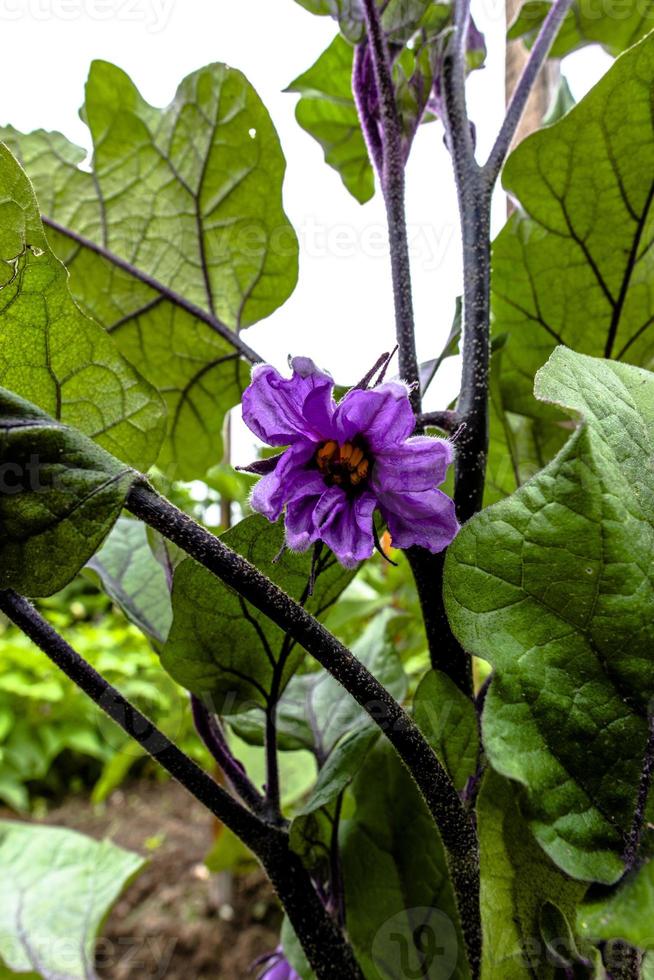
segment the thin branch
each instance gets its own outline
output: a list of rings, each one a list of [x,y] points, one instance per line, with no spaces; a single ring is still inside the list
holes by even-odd
[[[381,183],[386,208],[392,272],[397,340],[399,347],[399,360],[400,376],[409,384],[412,406],[415,414],[419,416],[421,409],[421,397],[418,362],[416,350],[414,316],[405,203],[405,153],[401,122],[396,102],[390,56],[377,5],[376,0],[363,0],[367,31],[379,102],[382,144]]]
[[[426,427],[437,427],[450,434],[455,433],[459,428],[462,422],[461,417],[458,412],[446,410],[428,413],[423,413],[418,419],[418,428],[423,429]]]
[[[572,4],[572,0],[555,0],[531,49],[529,57],[509,103],[505,119],[487,162],[483,169],[484,178],[489,186],[493,187],[512,144],[519,123],[540,70],[553,44],[559,30]]]
[[[276,720],[277,704],[277,696],[271,698],[265,712],[265,744],[266,766],[266,801],[273,813],[281,814],[280,795],[280,784],[277,741],[277,724]]]
[[[449,777],[417,726],[391,695],[355,657],[311,615],[247,561],[146,485],[142,484],[131,488],[126,506],[137,517],[175,543],[226,584],[242,595],[308,651],[350,694],[365,710],[385,734],[415,780],[439,829],[448,858],[452,879],[474,976],[478,975],[480,943],[478,844],[474,828]]]
[[[197,696],[191,695],[191,703],[193,719],[197,731],[201,739],[216,761],[241,799],[249,808],[252,812],[260,816],[268,815],[264,799],[250,780],[242,765],[232,755],[221,727],[216,717]]]
[[[191,302],[150,275],[102,246],[48,217],[42,216],[43,223],[48,227],[98,255],[113,265],[154,290],[165,299],[207,325],[231,344],[236,351],[252,364],[260,363],[263,359],[241,339],[239,335],[219,319],[202,308]]]
[[[66,642],[26,599],[11,591],[1,591],[0,610],[17,626],[82,690],[112,719],[200,802],[239,837],[259,858],[286,910],[296,933],[319,980],[332,980],[334,973],[349,980],[364,980],[350,946],[321,901],[301,860],[290,848],[287,833],[280,828],[267,824],[247,810],[165,736],[156,726],[113,687]]]

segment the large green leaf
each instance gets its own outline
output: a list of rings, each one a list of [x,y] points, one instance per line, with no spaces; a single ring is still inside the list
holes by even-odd
[[[502,382],[503,347],[492,354],[489,393],[489,451],[484,498],[485,507],[492,504],[514,492],[541,469],[563,445],[569,433],[569,424],[565,427],[555,420],[521,416],[507,410]]]
[[[382,740],[370,755],[351,786],[355,805],[352,816],[342,821],[340,840],[349,936],[366,977],[394,978],[400,976],[418,976],[435,980],[464,979],[469,975],[458,919],[439,835],[411,778],[388,743]]]
[[[654,861],[650,860],[642,867],[630,875],[616,892],[609,897],[602,900],[589,901],[580,908],[578,920],[580,932],[593,942],[620,940],[638,948],[651,949],[654,938],[652,927],[654,920]]]
[[[319,670],[294,677],[280,700],[277,711],[277,728],[281,746],[286,749],[305,748],[314,754],[322,768],[340,741],[351,734],[377,730],[377,726],[361,707],[327,671]],[[406,692],[407,681],[401,661],[388,636],[387,629],[393,614],[391,610],[386,610],[375,616],[352,647],[352,653],[390,692],[397,700],[402,700]],[[260,712],[253,712],[231,719],[233,726],[242,737],[257,744],[263,744],[264,728]]]
[[[93,967],[95,941],[104,918],[126,885],[145,865],[141,858],[107,841],[98,842],[69,830],[4,821],[0,825],[0,865],[4,871],[0,878],[0,972],[3,961],[10,974],[38,976],[51,980],[97,980]]]
[[[414,714],[415,720],[459,791],[465,790],[468,780],[476,774],[479,762],[479,738],[477,713],[472,702],[446,674],[432,670],[423,678],[414,696]]]
[[[556,974],[552,960],[548,956],[541,934],[541,915],[546,902],[554,905],[573,924],[577,906],[587,887],[567,877],[548,858],[537,844],[522,817],[516,788],[496,773],[489,771],[484,779],[477,806],[480,842],[481,880],[481,903],[483,934],[482,980],[553,980]]]
[[[172,620],[171,598],[164,568],[155,557],[149,542],[147,528],[140,522],[122,517],[117,522],[105,543],[88,564],[88,568],[97,574],[106,592],[121,608],[129,620],[157,643],[163,644],[167,637]]]
[[[0,389],[0,588],[11,588],[31,596],[50,595],[66,585],[92,556],[118,518],[128,491],[137,474],[78,432],[52,419],[39,409],[10,392]]]
[[[176,681],[197,695],[204,697],[219,714],[235,712],[256,706],[261,707],[278,698],[304,656],[304,651],[284,632],[200,565],[189,559],[176,568],[173,589],[173,623],[162,657],[163,666]],[[255,565],[293,598],[303,601],[308,611],[320,615],[334,602],[353,576],[353,572],[342,567],[331,553],[325,552],[319,561],[313,595],[308,595],[312,559],[310,553],[298,554],[287,551],[275,561],[283,546],[284,533],[282,524],[271,525],[264,517],[256,515],[246,519],[221,537],[224,542]]]
[[[650,3],[639,0],[625,0],[619,4],[619,12],[614,5],[597,3],[593,0],[576,0],[564,21],[550,53],[552,58],[561,58],[571,52],[588,44],[599,43],[611,54],[617,55],[633,45],[654,28],[654,10]],[[509,39],[522,38],[529,44],[534,40],[544,20],[551,8],[551,4],[545,0],[530,0],[522,6],[508,34]]]
[[[368,201],[374,195],[374,177],[352,92],[353,48],[339,35],[308,71],[298,77],[288,86],[287,91],[300,93],[302,97],[296,106],[296,117],[299,124],[320,143],[324,150],[326,162],[338,171],[345,186],[360,203]]]
[[[133,370],[101,327],[81,312],[69,292],[67,273],[48,245],[39,214],[39,208],[30,182],[6,146],[0,144],[0,384],[34,403],[56,419],[74,426],[130,465],[146,470],[157,457],[164,433],[163,403],[155,391]]]
[[[93,172],[80,168],[86,154],[57,133],[38,132],[25,136],[9,128],[0,132],[20,156],[35,185],[46,216],[69,230],[65,235],[51,228],[50,239],[71,272],[71,287],[78,302],[110,331],[124,354],[162,392],[168,407],[168,438],[159,462],[175,478],[200,476],[222,457],[221,429],[225,411],[239,401],[248,373],[233,344],[233,333],[272,313],[289,296],[297,279],[297,240],[281,206],[285,162],[273,124],[258,95],[240,72],[217,63],[195,72],[182,82],[171,105],[162,111],[146,104],[126,74],[108,63],[93,63],[83,112],[94,141]],[[85,241],[109,250],[109,256],[95,252]],[[204,312],[204,318],[193,313],[193,303]]]
[[[654,216],[650,210],[654,195],[654,128],[651,109],[651,91],[654,84],[654,34],[619,59],[597,86],[558,123],[529,137],[513,152],[504,171],[504,184],[526,210],[515,214],[495,242],[493,253],[493,306],[496,332],[509,336],[503,354],[501,382],[505,409],[525,415],[553,415],[533,400],[531,389],[533,376],[558,343],[588,354],[626,360],[647,367],[654,357],[654,251],[650,248],[654,232]]]
[[[540,398],[583,414],[585,420],[553,462],[510,498],[484,511],[466,525],[451,547],[446,564],[445,597],[449,620],[463,648],[492,662],[496,672],[484,710],[484,744],[495,768],[527,787],[531,828],[551,858],[573,877],[612,883],[622,872],[622,856],[632,823],[647,737],[647,709],[654,692],[652,661],[654,621],[654,447],[654,377],[641,369],[591,358],[559,348],[537,377],[536,393]]]

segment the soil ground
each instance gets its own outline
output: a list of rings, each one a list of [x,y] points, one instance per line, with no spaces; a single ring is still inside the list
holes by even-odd
[[[139,782],[114,793],[102,807],[95,807],[83,799],[72,799],[49,813],[44,822],[77,830],[99,839],[105,837],[148,858],[149,865],[121,897],[107,921],[98,945],[97,966],[100,975],[108,980],[241,980],[254,977],[253,962],[260,956],[274,949],[278,940],[281,913],[266,878],[258,870],[230,880],[228,876],[209,876],[203,861],[214,840],[215,827],[211,816],[174,782],[153,783]]]

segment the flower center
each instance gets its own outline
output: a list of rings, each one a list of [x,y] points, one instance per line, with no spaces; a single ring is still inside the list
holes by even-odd
[[[345,488],[355,488],[367,480],[371,467],[371,462],[366,454],[366,450],[359,443],[358,439],[346,442],[341,445],[334,440],[329,440],[320,444],[316,453],[315,458],[319,470],[323,474],[328,485],[336,485]]]

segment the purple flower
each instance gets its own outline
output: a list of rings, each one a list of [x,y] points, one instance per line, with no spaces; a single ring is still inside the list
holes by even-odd
[[[378,509],[387,525],[395,547],[405,548],[416,544],[435,553],[445,549],[459,529],[452,500],[435,487],[443,482],[454,451],[447,440],[411,435],[416,425],[405,384],[389,381],[369,390],[351,389],[337,405],[333,396],[334,381],[308,358],[294,358],[292,378],[286,380],[269,364],[256,367],[243,398],[243,418],[250,429],[267,445],[289,447],[280,456],[273,471],[262,477],[254,490],[251,502],[254,509],[275,522],[286,506],[286,541],[291,550],[304,551],[318,540],[328,544],[343,565],[351,567],[372,555],[375,544],[372,515]]]
[[[284,956],[282,948],[279,946],[276,952],[257,961],[260,964],[266,962],[266,968],[260,976],[259,980],[301,980],[300,976],[290,965]]]

